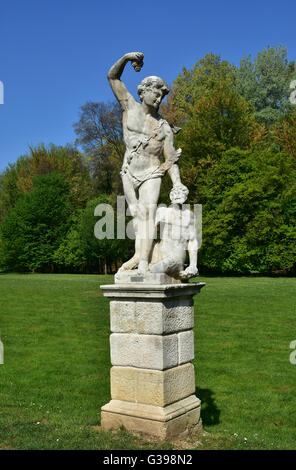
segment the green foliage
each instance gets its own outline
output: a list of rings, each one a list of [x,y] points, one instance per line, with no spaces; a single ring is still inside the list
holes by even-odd
[[[230,65],[227,60],[221,60],[222,57],[212,54],[206,54],[205,58],[200,59],[191,70],[187,70],[184,66],[182,74],[179,74],[174,82],[173,93],[173,97],[170,105],[178,109],[183,114],[179,114],[179,122],[172,122],[172,124],[181,124],[181,118],[186,121],[187,117],[192,117],[195,113],[195,104],[203,97],[208,95],[219,86],[222,85],[234,90],[236,81],[235,67]]]
[[[284,151],[288,154],[294,157],[295,167],[296,169],[296,131],[295,133],[296,125],[296,111],[295,106],[292,112],[288,113],[273,127],[272,132],[272,136],[276,145],[278,145],[280,149]]]
[[[76,135],[77,133],[76,145],[80,145],[86,153],[89,166],[92,176],[96,195],[104,193],[108,194],[117,193],[121,187],[121,180],[119,174],[122,163],[125,150],[123,142],[122,127],[122,114],[120,106],[117,102],[107,103],[87,101],[80,109],[79,121],[73,124]]]
[[[231,273],[295,272],[295,236],[296,118],[295,109],[289,101],[291,80],[296,78],[295,62],[287,60],[287,50],[284,46],[272,47],[268,46],[252,60],[250,56],[242,59],[239,68],[211,53],[197,61],[191,69],[184,68],[173,83],[171,94],[161,108],[163,117],[183,130],[175,136],[175,147],[182,147],[182,153],[179,163],[182,182],[190,189],[188,203],[203,203],[203,244],[199,258],[200,270]],[[80,108],[79,120],[73,125],[77,136],[75,144],[83,149],[84,155],[71,146],[40,145],[33,147],[0,175],[0,225],[2,221],[2,236],[0,240],[1,262],[7,269],[71,271],[76,272],[114,272],[122,262],[129,258],[133,250],[133,241],[116,239],[116,210],[114,210],[114,239],[97,240],[94,235],[95,216],[94,209],[97,204],[108,203],[115,207],[115,196],[122,193],[122,184],[119,174],[124,154],[120,106],[116,103],[97,103],[89,101]],[[52,183],[43,184],[43,197],[38,186],[39,177],[57,173],[67,186],[64,192],[65,199],[54,195]],[[170,203],[168,195],[171,188],[171,180],[166,174],[162,182],[160,202]],[[61,212],[48,209],[60,205]],[[58,192],[60,183],[55,187]]]
[[[184,150],[180,162],[182,180],[189,187],[191,200],[203,202],[201,188],[205,185],[208,172],[216,166],[224,152],[234,146],[244,149],[253,148],[259,143],[263,144],[265,133],[265,129],[257,123],[252,115],[252,107],[234,91],[220,84],[208,94],[202,97],[195,103],[193,116],[188,118],[182,130],[176,140],[176,144]]]
[[[168,120],[172,117],[177,117],[177,124],[182,125],[182,130],[176,137],[176,146],[183,149],[180,161],[180,166],[182,181],[190,190],[190,202],[204,202],[201,189],[206,182],[208,171],[214,168],[220,160],[222,153],[234,146],[243,149],[253,148],[259,145],[265,145],[266,133],[265,127],[257,122],[253,115],[254,111],[253,105],[240,95],[237,90],[237,72],[235,67],[230,65],[227,61],[221,61],[220,55],[207,54],[204,58],[198,61],[191,70],[183,69],[183,74],[178,76],[174,84],[172,98],[163,109],[164,115]]]
[[[76,271],[76,270],[83,271],[87,263],[85,252],[85,244],[81,237],[80,230],[80,219],[81,215],[80,213],[73,218],[71,227],[54,254],[54,260],[61,270],[61,268],[65,268],[65,270]]]
[[[30,147],[29,153],[19,158],[16,163],[10,164],[0,177],[0,222],[10,208],[12,208],[20,196],[33,190],[34,186],[33,179],[39,176],[53,172],[61,174],[68,183],[72,198],[77,207],[83,207],[88,199],[92,196],[92,183],[83,157],[81,153],[69,146],[60,146],[50,145],[47,147],[43,144],[34,147]]]
[[[117,214],[114,199],[110,196],[101,194],[100,196],[88,202],[85,209],[80,211],[65,238],[55,253],[54,258],[56,263],[70,271],[105,272],[111,272],[118,268],[119,264],[130,256],[133,248],[133,242],[127,239],[123,240],[116,238],[117,220]],[[95,223],[99,220],[94,215],[94,209],[100,204],[107,204],[113,208],[114,216],[114,239],[103,238],[99,240],[94,236],[94,229]],[[106,217],[104,212],[101,217]],[[104,231],[106,231],[106,227],[103,227]]]
[[[53,256],[55,251],[60,244],[70,225],[70,217],[73,210],[69,185],[60,174],[50,173],[40,176],[33,180],[34,189],[18,199],[14,207],[8,213],[1,226],[1,264],[7,270],[35,271],[39,270],[46,271],[55,269]]]
[[[258,53],[252,64],[251,56],[241,59],[240,67],[237,71],[237,86],[239,93],[254,105],[256,119],[269,126],[277,122],[283,114],[293,107],[289,102],[290,89],[289,88],[291,80],[296,77],[295,62],[288,62],[287,57],[287,50],[284,46],[273,47],[269,47]]]
[[[10,163],[0,176],[0,223],[7,213],[9,209],[13,207],[18,197],[22,195],[22,193],[18,186],[18,176],[20,168],[23,163],[24,158],[20,157],[17,162],[12,164]]]
[[[213,171],[209,172],[206,185],[203,190],[206,201],[203,207],[203,244],[200,253],[200,264],[204,269],[218,272],[235,273],[295,272],[296,264],[296,175],[294,167],[294,159],[286,154],[267,151],[259,152],[244,151],[237,149],[232,149],[224,153],[219,164]]]

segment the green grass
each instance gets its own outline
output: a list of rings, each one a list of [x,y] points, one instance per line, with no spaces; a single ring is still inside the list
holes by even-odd
[[[100,407],[110,400],[109,379],[109,300],[103,297],[99,288],[100,284],[113,283],[112,276],[78,275],[42,275],[0,274],[0,331],[5,350],[5,364],[0,366],[0,449],[169,449],[178,448],[176,443],[143,442],[122,429],[119,433],[103,432],[96,428],[100,423]],[[296,449],[296,366],[289,362],[290,342],[296,338],[296,278],[198,278],[208,284],[195,299],[195,362],[197,394],[202,400],[202,416],[204,428],[209,433],[199,438],[198,449]],[[198,443],[192,439],[186,443],[194,449]]]

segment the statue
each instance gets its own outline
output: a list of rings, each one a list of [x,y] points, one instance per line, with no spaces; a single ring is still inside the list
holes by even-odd
[[[135,253],[133,257],[122,265],[118,272],[127,271],[137,268],[137,274],[144,276],[147,272],[151,258],[155,229],[155,218],[159,196],[162,176],[167,172],[171,178],[174,190],[182,190],[187,189],[181,182],[179,168],[177,163],[181,153],[181,149],[175,150],[174,145],[174,129],[158,113],[159,107],[163,98],[169,91],[168,87],[161,77],[152,76],[146,77],[137,88],[141,103],[137,102],[120,79],[126,65],[130,60],[135,71],[139,72],[143,65],[143,52],[132,52],[126,54],[117,61],[108,72],[108,79],[114,94],[121,106],[123,115],[122,119],[123,131],[123,136],[126,147],[121,173],[124,192],[130,212],[133,218],[136,239],[135,244]],[[160,161],[163,156],[165,161]]]
[[[150,269],[150,273],[165,273],[185,281],[190,278],[198,275],[197,262],[197,253],[198,247],[196,222],[194,213],[188,208],[183,206],[187,198],[189,190],[184,186],[173,188],[170,193],[170,197],[172,204],[170,207],[159,207],[156,212],[155,224],[160,226],[161,232],[161,237],[160,241],[155,242],[153,248]],[[189,253],[189,265],[184,271],[184,264],[186,257],[186,249]]]
[[[123,132],[126,148],[121,173],[125,196],[132,216],[136,236],[134,256],[122,266],[116,274],[114,284],[100,286],[105,296],[110,298],[110,320],[112,333],[110,337],[110,352],[112,367],[110,373],[111,401],[101,408],[101,425],[103,430],[118,429],[122,426],[132,432],[148,434],[159,440],[168,441],[179,436],[198,435],[203,431],[200,416],[201,402],[195,395],[194,346],[194,304],[193,297],[206,284],[183,282],[198,274],[196,265],[198,247],[195,215],[185,203],[189,191],[181,182],[178,163],[181,151],[174,148],[173,129],[158,113],[159,106],[163,98],[168,92],[168,87],[161,78],[153,76],[145,78],[138,87],[141,103],[136,102],[120,79],[127,62],[131,61],[135,71],[140,71],[143,64],[143,53],[133,52],[125,55],[114,64],[107,75],[113,91],[121,106],[123,113]],[[169,175],[173,185],[170,195],[172,203],[170,207],[157,206],[162,178],[166,171]],[[184,265],[187,249],[190,262],[186,270]],[[160,241],[155,237],[160,228]]]

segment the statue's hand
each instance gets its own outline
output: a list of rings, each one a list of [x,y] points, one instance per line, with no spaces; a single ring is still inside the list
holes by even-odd
[[[180,272],[180,278],[185,280],[196,276],[197,274],[198,276],[198,271],[197,267],[193,266],[188,266],[185,270]]]
[[[139,52],[131,52],[126,54],[127,59],[133,61],[143,61],[144,55],[143,53]]]
[[[143,62],[144,54],[140,52],[132,52],[127,54],[128,59],[130,60],[133,67],[136,72],[139,72],[141,69],[143,65]]]

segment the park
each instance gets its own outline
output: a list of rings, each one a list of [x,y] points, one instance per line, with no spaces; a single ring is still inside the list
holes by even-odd
[[[217,3],[213,13],[210,5],[199,6],[190,0],[191,20],[185,7],[178,9],[178,42],[174,34],[177,11],[158,4],[164,34],[151,34],[152,10],[141,17],[142,29],[131,27],[130,8],[118,7],[112,28],[109,21],[97,23],[97,19],[114,13],[109,6],[86,0],[84,7],[75,0],[70,13],[64,3],[58,16],[45,2],[42,11],[20,8],[15,23],[12,8],[5,4],[7,23],[0,35],[6,44],[0,88],[0,451],[52,450],[100,451],[103,464],[135,467],[142,452],[151,451],[149,464],[183,464],[199,451],[236,450],[295,450],[296,358],[296,52],[287,27],[262,29],[259,19],[266,13],[258,7],[258,18],[249,4],[242,23],[240,12]],[[230,36],[234,16],[241,28]],[[246,17],[254,25],[252,38],[248,33]],[[213,34],[210,18],[217,18]],[[119,24],[130,27],[119,33]],[[273,24],[282,25],[275,15]]]
[[[99,408],[107,401],[110,391],[109,327],[110,319],[108,301],[98,289],[99,285],[111,282],[111,276],[94,275],[38,274],[1,274],[1,328],[5,333],[2,337],[5,350],[5,367],[1,366],[1,449],[171,449],[184,447],[184,443],[162,443],[139,440],[123,430],[117,433],[103,432],[99,429]],[[200,277],[207,284],[205,290],[199,294],[195,314],[195,360],[197,396],[201,397],[203,427],[209,434],[187,442],[187,449],[295,449],[295,366],[290,363],[290,342],[295,339],[295,278],[237,277]]]

